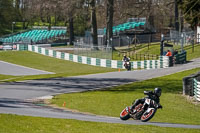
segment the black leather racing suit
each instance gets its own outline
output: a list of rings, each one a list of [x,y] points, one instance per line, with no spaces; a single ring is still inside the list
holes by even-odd
[[[160,104],[160,99],[156,94],[151,91],[152,92],[148,92],[152,95],[148,95],[147,98],[149,98],[155,101],[159,106],[158,108],[162,108],[162,106]],[[143,99],[136,99],[133,103],[132,108],[131,106],[131,110],[132,112],[135,107],[136,106],[140,103],[144,104],[143,103],[145,102],[145,98],[141,98]]]

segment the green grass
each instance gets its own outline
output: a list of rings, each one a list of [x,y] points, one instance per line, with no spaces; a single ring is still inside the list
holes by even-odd
[[[112,51],[100,51],[96,50],[92,51],[86,51],[88,50],[84,51],[80,51],[76,50],[78,51],[74,52],[75,55],[76,53],[81,56],[85,56],[90,57],[104,59],[112,59]]]
[[[147,54],[156,55],[160,55],[160,43],[156,43],[154,44],[149,46],[149,48],[148,50],[147,44],[138,45],[136,48],[136,53],[139,54]],[[191,60],[195,58],[199,58],[200,56],[200,46],[199,44],[195,44],[194,47],[194,52],[192,52],[192,45],[188,45],[184,46],[184,48],[187,52],[187,60]],[[122,60],[123,56],[122,50],[123,51],[128,53],[126,54],[130,57],[133,57],[131,56],[135,54],[134,53],[130,53],[134,51],[133,47],[135,46],[131,46],[131,48],[129,49],[126,47],[119,49],[121,48],[117,48],[117,51],[113,51],[113,59],[116,60]],[[174,45],[173,49],[178,49],[179,51],[181,50],[181,46],[179,45]],[[166,50],[167,50],[167,48],[163,49]]]
[[[194,51],[193,53],[192,46],[193,45],[191,45],[186,48],[187,54],[187,60],[191,60],[197,58],[199,58],[200,56],[200,44],[197,44],[196,46],[195,44]]]
[[[64,44],[58,45],[60,44],[56,45],[52,45],[51,47],[62,48],[74,48],[74,46],[73,45],[69,45],[62,43]]]
[[[0,127],[0,133],[120,133],[124,132],[133,133],[147,133],[145,132],[152,133],[200,133],[200,130],[196,129],[173,128],[160,127],[152,126],[140,126],[132,125],[114,124],[104,123],[90,122],[74,120],[61,119],[47,118],[31,117],[12,115],[0,114],[0,120],[1,118]]]
[[[151,90],[156,87],[161,87],[163,91],[161,98],[161,104],[163,105],[163,109],[158,111],[155,116],[151,121],[158,122],[180,123],[189,124],[200,124],[200,105],[195,105],[188,101],[186,97],[183,97],[181,93],[182,91],[182,77],[195,73],[200,70],[200,68],[197,69],[190,70],[162,77],[144,81],[132,83],[133,84],[124,85],[100,91],[96,91],[80,93],[66,94],[55,96],[53,100],[52,99],[52,104],[56,104],[58,106],[62,106],[63,103],[66,102],[66,108],[74,109],[83,112],[89,112],[94,114],[110,116],[118,117],[123,108],[127,106],[131,105],[133,100],[144,97],[143,90]]]
[[[16,78],[16,76],[4,75],[0,74],[0,83],[2,79],[3,80],[6,80],[14,78]]]
[[[116,71],[116,69],[107,68],[91,66],[92,65],[86,65],[69,61],[58,59],[55,58],[42,55],[31,52],[25,51],[7,51],[3,52],[0,52],[0,60],[12,63],[29,67],[47,71],[52,72],[56,73],[55,74],[47,75],[25,76],[21,76],[16,80],[31,79],[45,78],[58,77],[62,77],[71,76],[82,75],[98,73],[102,73],[107,72]]]

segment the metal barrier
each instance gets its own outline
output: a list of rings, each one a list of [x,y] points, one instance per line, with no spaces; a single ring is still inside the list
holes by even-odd
[[[194,78],[193,80],[193,84],[194,96],[196,100],[200,102],[200,82],[198,81]]]

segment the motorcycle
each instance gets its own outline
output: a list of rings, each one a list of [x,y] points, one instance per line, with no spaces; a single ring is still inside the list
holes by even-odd
[[[144,94],[147,95],[149,95],[145,98],[145,102],[143,104],[141,103],[135,106],[136,107],[132,110],[131,111],[131,106],[125,108],[120,114],[120,119],[123,120],[128,120],[129,118],[133,118],[135,120],[141,120],[142,122],[146,122],[150,120],[154,116],[156,112],[159,107],[159,104],[157,103],[152,99],[151,100],[152,92],[150,91],[144,91]]]
[[[127,70],[127,71],[131,71],[131,65],[130,61],[125,61],[124,66]]]

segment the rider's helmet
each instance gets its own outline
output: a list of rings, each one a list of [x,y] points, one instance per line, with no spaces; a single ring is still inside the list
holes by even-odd
[[[161,96],[161,92],[162,92],[161,88],[155,88],[154,90],[155,96],[156,94],[159,98]]]

